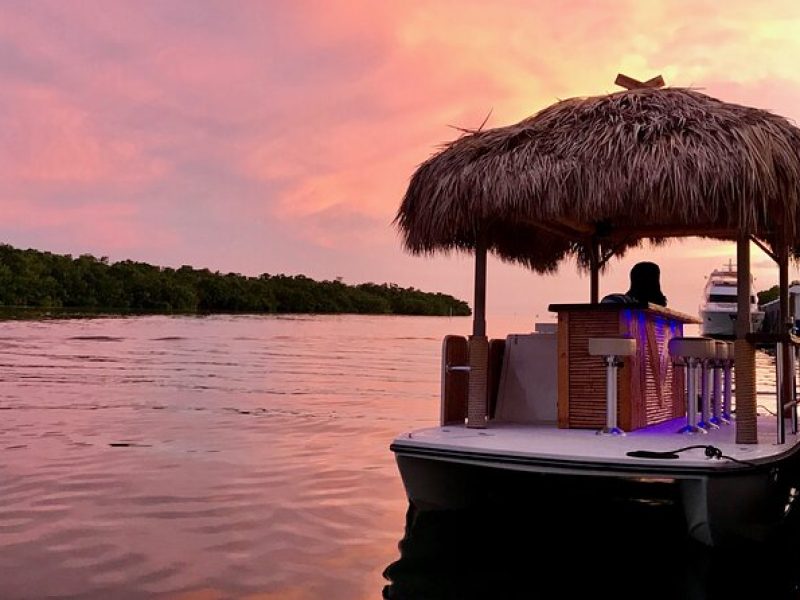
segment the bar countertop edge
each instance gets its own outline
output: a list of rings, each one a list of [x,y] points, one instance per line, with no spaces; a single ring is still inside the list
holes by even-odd
[[[585,311],[618,312],[622,310],[633,310],[642,311],[666,318],[673,319],[680,322],[690,324],[699,324],[702,322],[696,317],[658,305],[645,303],[637,304],[611,303],[573,303],[571,304],[550,304],[548,308],[549,311],[558,313],[563,312],[581,312]]]

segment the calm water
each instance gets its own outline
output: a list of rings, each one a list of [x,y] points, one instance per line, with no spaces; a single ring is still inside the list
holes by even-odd
[[[729,585],[737,558],[710,553],[686,541],[669,499],[623,499],[602,505],[580,496],[558,506],[517,507],[501,515],[431,514],[406,524],[406,500],[388,443],[402,430],[435,424],[438,414],[439,354],[442,335],[469,331],[470,319],[379,317],[235,317],[219,316],[4,322],[0,353],[0,598],[136,598],[217,599],[514,598],[552,597],[544,589],[629,589],[631,578],[620,569],[658,573],[663,581],[645,596],[707,598],[721,590],[742,591],[742,584]],[[749,582],[776,597],[795,597],[797,570],[793,546],[783,544],[779,556],[764,548],[748,552],[756,567]],[[530,322],[490,320],[490,334],[530,330]],[[559,576],[565,566],[582,577]],[[769,361],[763,358],[763,377],[770,378]]]

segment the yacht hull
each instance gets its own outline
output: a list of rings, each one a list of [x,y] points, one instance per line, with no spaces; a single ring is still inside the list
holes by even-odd
[[[726,337],[734,338],[735,333],[735,323],[736,313],[715,311],[700,311],[701,328],[701,332],[703,336]]]
[[[700,310],[701,330],[702,335],[710,337],[721,338],[728,338],[733,339],[735,335],[736,312],[705,310]],[[764,317],[763,313],[759,312],[757,313],[751,313],[751,331],[755,332],[760,331]]]

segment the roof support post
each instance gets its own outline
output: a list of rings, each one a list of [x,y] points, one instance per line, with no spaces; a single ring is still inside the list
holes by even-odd
[[[475,250],[475,267],[473,332],[469,339],[469,376],[467,406],[467,416],[466,427],[471,428],[485,428],[488,424],[488,340],[486,336],[485,304],[486,298],[486,280],[487,244],[485,235],[478,235]]]
[[[600,254],[600,248],[599,241],[596,236],[592,236],[590,243],[590,302],[593,304],[599,304],[599,282]]]
[[[750,259],[750,237],[746,231],[740,230],[737,239],[737,288],[738,292],[737,305],[735,351],[736,420],[736,443],[741,444],[758,443],[756,412],[755,366],[755,346],[746,339],[751,330],[750,303],[751,294]]]
[[[473,326],[473,336],[486,336],[486,331],[485,309],[486,299],[486,281],[487,247],[485,236],[481,235],[476,242],[475,255],[474,303]]]
[[[781,246],[777,255],[779,271],[779,305],[781,328],[780,333],[786,332],[791,323],[791,317],[789,311],[789,287],[788,264],[789,253],[787,248]]]

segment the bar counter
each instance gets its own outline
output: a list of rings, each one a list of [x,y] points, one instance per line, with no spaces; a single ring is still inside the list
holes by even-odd
[[[604,357],[588,355],[588,338],[628,336],[635,338],[638,346],[635,355],[624,358],[624,364],[619,371],[618,390],[618,424],[624,431],[631,431],[685,415],[684,370],[673,365],[668,352],[669,339],[682,336],[684,324],[700,324],[697,318],[653,304],[609,304],[551,304],[549,310],[558,313],[558,427],[563,428],[581,428],[600,429],[605,425],[606,389]]]

